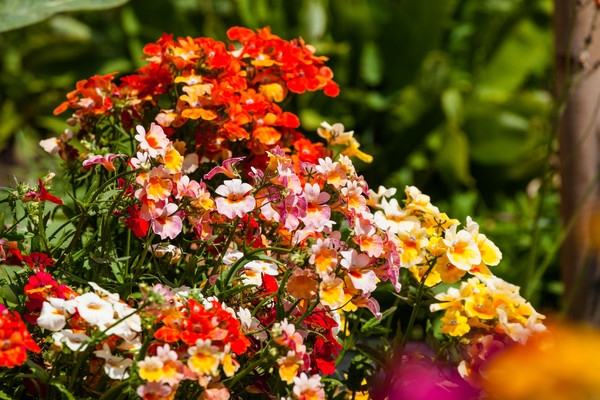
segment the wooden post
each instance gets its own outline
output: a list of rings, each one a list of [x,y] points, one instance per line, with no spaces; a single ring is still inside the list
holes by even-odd
[[[564,97],[564,106],[558,125],[561,189],[561,216],[564,227],[574,224],[561,249],[561,272],[565,289],[563,299],[568,306],[567,315],[574,319],[583,320],[600,325],[600,264],[598,243],[600,239],[592,237],[599,232],[593,221],[600,221],[596,216],[599,211],[600,199],[597,181],[600,172],[599,139],[600,69],[596,65],[600,60],[600,21],[593,23],[597,16],[595,0],[554,0],[555,61],[557,97],[559,101],[566,86],[574,82]]]

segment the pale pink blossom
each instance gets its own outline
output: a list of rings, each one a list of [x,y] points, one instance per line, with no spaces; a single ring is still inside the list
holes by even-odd
[[[142,186],[142,190],[136,191],[136,196],[139,200],[144,193],[148,199],[156,201],[166,199],[171,195],[173,187],[173,182],[171,178],[171,174],[165,169],[163,165],[153,168],[149,173],[139,174],[136,178],[136,182]]]
[[[333,162],[328,156],[324,159],[319,159],[319,165],[315,167],[318,172],[322,174],[326,181],[338,189],[346,184],[347,180],[347,176],[341,164],[337,162]]]
[[[320,375],[315,375],[307,376],[303,371],[300,375],[293,378],[294,383],[293,392],[296,398],[304,400],[306,399],[317,400],[325,399],[325,393],[322,387]]]
[[[82,164],[85,167],[97,164],[100,164],[110,171],[115,171],[115,167],[112,161],[116,158],[120,157],[124,157],[126,155],[118,154],[109,154],[105,156],[99,155],[93,155],[84,160]]]
[[[182,164],[181,171],[186,174],[190,174],[194,172],[198,168],[199,164],[199,159],[197,154],[196,153],[186,154],[185,156]]]
[[[236,217],[242,217],[255,208],[256,204],[255,198],[249,193],[252,189],[251,185],[247,183],[243,183],[239,178],[226,181],[215,190],[216,193],[224,197],[219,197],[215,200],[218,212],[232,219]]]
[[[287,230],[291,231],[296,229],[299,225],[300,219],[305,217],[307,214],[307,205],[306,198],[294,195],[288,195],[279,202],[274,202],[266,203],[261,209],[263,215],[267,219],[282,223]]]
[[[142,398],[168,398],[172,391],[171,387],[162,383],[158,382],[148,382],[141,386],[136,389],[136,393]]]
[[[361,251],[364,251],[367,255],[378,258],[383,252],[383,241],[381,236],[377,235],[377,230],[372,221],[371,220],[357,217],[355,221],[354,231],[356,236],[355,241],[360,247]]]
[[[223,161],[222,166],[218,166],[214,168],[203,176],[205,180],[209,180],[216,175],[220,173],[224,174],[230,178],[235,178],[239,176],[238,171],[233,167],[241,161],[245,159],[245,157],[237,157],[235,158],[231,158]]]
[[[347,269],[347,272],[355,288],[360,290],[364,293],[370,293],[376,289],[377,278],[375,272],[369,269],[366,269],[371,262],[371,258],[365,254],[359,254],[353,249],[339,252],[343,258],[340,263],[343,267]]]
[[[142,152],[138,151],[135,157],[130,158],[130,163],[133,168],[138,169],[149,170],[151,167],[151,159],[148,153],[146,152]]]
[[[331,215],[331,208],[326,203],[330,200],[330,195],[325,192],[321,192],[318,184],[312,184],[306,183],[304,189],[305,197],[307,202],[306,215],[302,220],[305,223],[306,227],[317,228],[322,227],[325,221],[328,221]]]
[[[139,148],[142,150],[147,151],[151,158],[155,158],[160,155],[160,157],[164,155],[170,142],[160,125],[153,123],[151,125],[150,131],[146,132],[144,128],[140,125],[136,126],[136,131],[139,133],[134,137],[139,143]]]
[[[173,239],[178,236],[182,229],[182,220],[181,218],[182,212],[178,212],[178,206],[173,203],[168,203],[164,207],[160,216],[152,219],[152,227],[154,232],[159,235],[163,240],[167,238]]]

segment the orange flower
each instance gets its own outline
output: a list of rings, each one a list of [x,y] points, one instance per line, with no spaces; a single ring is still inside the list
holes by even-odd
[[[574,400],[598,398],[600,394],[600,332],[589,327],[577,325],[555,325],[549,325],[548,331],[535,335],[524,345],[516,345],[496,355],[488,364],[483,366],[482,376],[484,389],[494,398],[506,400],[554,400],[565,399]]]
[[[40,353],[41,350],[32,338],[20,316],[17,312],[11,312],[2,305],[0,305],[0,341],[1,345],[0,350],[0,366],[5,367],[12,367],[23,364],[27,358],[26,352],[28,350]]]

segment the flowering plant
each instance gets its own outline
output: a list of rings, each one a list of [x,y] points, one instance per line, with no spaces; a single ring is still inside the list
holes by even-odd
[[[4,379],[0,384],[6,396],[89,398],[200,399],[257,398],[285,399],[364,398],[380,379],[387,383],[371,394],[391,395],[393,376],[386,363],[404,351],[418,321],[426,320],[427,334],[439,357],[451,363],[476,386],[483,352],[476,350],[491,342],[506,344],[525,341],[532,332],[545,329],[540,316],[518,293],[518,288],[494,276],[489,268],[500,263],[500,251],[469,218],[464,227],[441,211],[415,187],[406,187],[403,204],[393,197],[397,189],[370,190],[349,157],[372,161],[342,124],[322,123],[315,142],[298,131],[299,117],[281,108],[293,94],[320,90],[334,98],[340,91],[322,57],[300,39],[286,42],[265,28],[255,31],[239,27],[228,30],[230,45],[207,38],[178,38],[166,35],[144,48],[147,64],[132,75],[109,74],[80,81],[54,113],[73,112],[68,124],[77,128],[39,143],[47,152],[61,156],[63,195],[53,185],[54,173],[40,180],[36,188],[23,183],[6,191],[13,222],[1,227],[0,255],[6,282],[0,329],[4,341],[0,353]],[[400,302],[412,307],[406,326],[396,335],[396,346],[386,344],[382,353],[369,344],[367,338],[390,333]],[[396,304],[382,312],[378,299],[393,294]],[[448,286],[464,279],[459,288]],[[426,303],[430,312],[420,316]]]

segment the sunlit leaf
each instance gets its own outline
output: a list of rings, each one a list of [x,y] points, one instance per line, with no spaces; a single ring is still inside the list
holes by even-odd
[[[104,9],[116,7],[124,4],[129,0],[3,0],[0,4],[0,32],[16,29],[42,21],[58,13],[75,11]]]
[[[383,76],[384,66],[378,45],[374,41],[365,42],[361,59],[361,76],[365,82],[370,85],[375,86],[382,82]]]
[[[494,55],[490,62],[483,70],[480,76],[480,85],[479,94],[484,97],[499,100],[504,100],[518,89],[529,75],[546,66],[550,53],[547,49],[552,47],[551,42],[551,36],[549,30],[543,30],[529,20],[524,20],[513,28]]]
[[[449,184],[453,185],[459,183],[468,185],[472,183],[472,178],[470,173],[469,158],[469,144],[465,133],[455,126],[448,126],[444,131],[441,148],[437,155],[435,162],[437,167],[445,181]]]
[[[442,109],[447,119],[455,123],[459,123],[462,118],[463,108],[463,103],[461,93],[455,88],[449,88],[442,93],[441,99]]]
[[[303,8],[301,11],[300,18],[303,28],[306,33],[306,40],[315,41],[321,38],[327,29],[327,16],[323,1],[319,0],[311,0],[306,2],[305,3]]]

